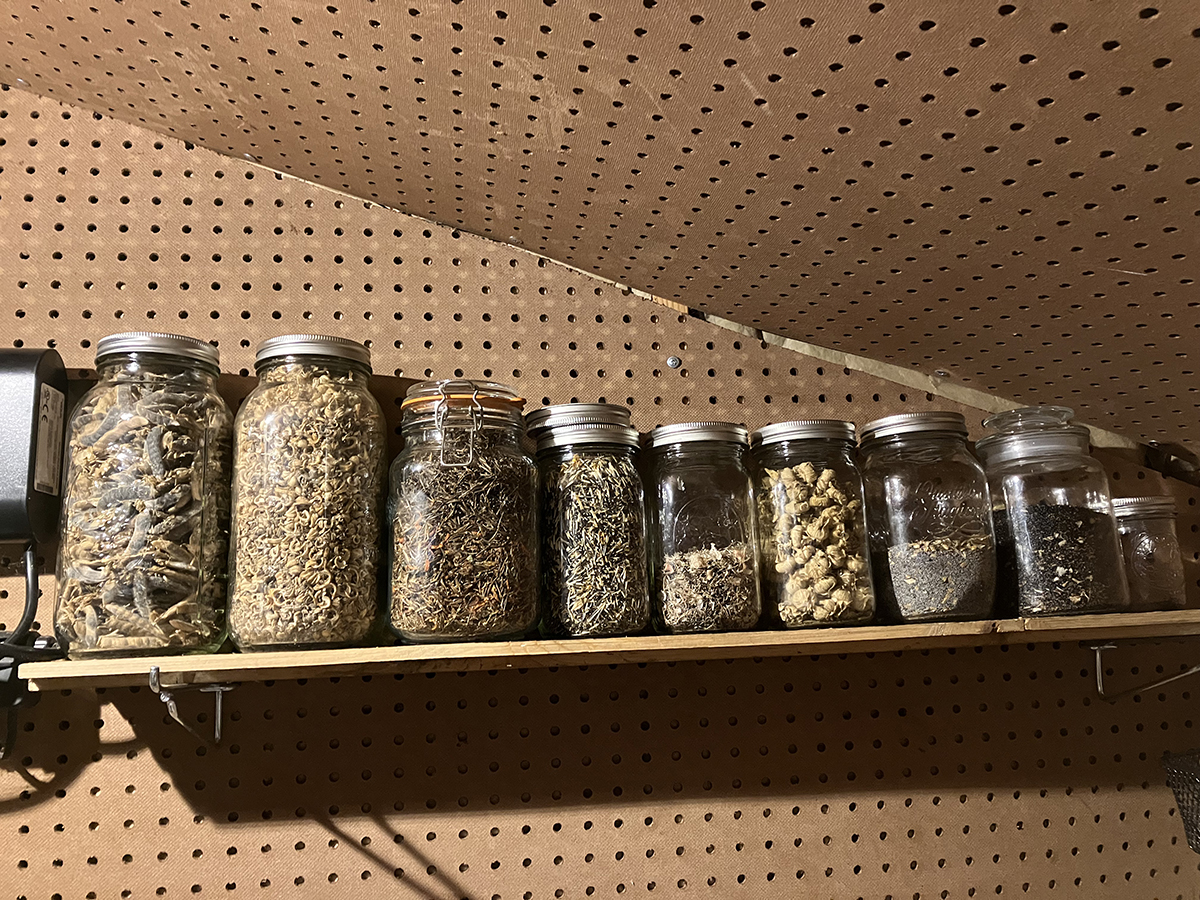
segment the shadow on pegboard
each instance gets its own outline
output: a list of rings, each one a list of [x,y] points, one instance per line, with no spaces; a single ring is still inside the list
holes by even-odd
[[[37,707],[22,714],[14,751],[9,758],[0,763],[0,816],[17,810],[25,811],[42,804],[64,799],[69,788],[77,782],[90,765],[102,760],[105,755],[124,754],[132,745],[131,741],[101,745],[97,724],[100,720],[100,705],[94,691],[80,690],[55,692],[43,696]]]
[[[668,797],[671,803],[715,797],[815,799],[840,794],[1057,788],[1161,780],[1156,759],[1179,740],[1165,725],[1190,718],[1191,695],[1186,684],[1113,707],[1096,698],[1090,650],[1065,646],[1058,655],[1021,646],[841,656],[322,679],[242,685],[227,696],[222,746],[206,746],[165,716],[160,702],[146,687],[104,691],[191,808],[219,821],[463,813],[489,809],[621,806]],[[1147,654],[1167,673],[1195,662],[1200,643],[1186,641],[1156,646],[1131,658],[1145,663]],[[199,731],[211,731],[212,700],[193,692],[179,696],[182,715]],[[1136,666],[1112,672],[1117,680],[1145,681]],[[1146,730],[1130,724],[1155,718]]]

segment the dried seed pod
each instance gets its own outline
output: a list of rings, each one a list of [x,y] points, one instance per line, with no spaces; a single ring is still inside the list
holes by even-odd
[[[234,544],[230,612],[231,636],[240,649],[342,645],[366,639],[376,619],[379,540],[379,509],[385,450],[382,410],[367,389],[367,370],[342,360],[297,362],[288,357],[260,370],[260,385],[243,404],[237,418],[233,532]]]
[[[107,362],[101,358],[105,344],[123,336],[102,339],[97,353],[101,380],[82,399],[73,416],[67,458],[68,467],[59,557],[55,625],[59,640],[72,657],[149,651],[163,653],[215,650],[224,640],[231,428],[232,416],[216,390],[216,354],[207,344],[173,336],[138,336],[138,350],[162,350],[142,353],[135,363],[119,352]],[[185,347],[189,356],[174,355],[166,347]]]
[[[785,625],[794,627],[802,624],[865,621],[873,614],[873,596],[867,563],[861,501],[845,486],[832,466],[819,469],[807,461],[797,465],[761,469],[759,485],[760,522],[764,552],[773,569],[765,572],[768,591],[775,594],[780,617]]]

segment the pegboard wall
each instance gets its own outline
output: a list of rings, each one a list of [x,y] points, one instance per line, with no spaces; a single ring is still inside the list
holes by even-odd
[[[477,900],[591,897],[950,897],[1195,898],[1198,872],[1157,763],[1163,750],[1196,743],[1195,699],[1186,685],[1111,706],[1095,698],[1090,652],[1067,646],[873,655],[319,680],[243,685],[229,695],[223,746],[207,748],[163,715],[163,706],[147,688],[52,694],[24,722],[17,762],[0,771],[7,853],[0,880],[8,895],[32,898],[185,897],[410,897]],[[1111,658],[1113,682],[1128,682],[1196,661],[1193,643],[1140,646]],[[210,727],[209,697],[182,695],[183,714],[199,728]]]
[[[33,898],[244,896],[519,898],[647,896],[965,897],[1196,898],[1197,870],[1156,760],[1196,743],[1192,686],[1186,682],[1112,707],[1095,699],[1090,652],[1071,644],[919,653],[245,684],[229,695],[224,744],[206,748],[168,719],[148,689],[54,692],[24,718],[15,760],[0,768],[0,832],[9,837],[0,885],[7,896]],[[218,341],[231,400],[245,393],[255,344],[276,333],[312,330],[370,340],[380,376],[375,385],[395,427],[398,397],[411,379],[454,374],[511,381],[534,402],[603,398],[631,406],[638,425],[726,417],[756,425],[801,415],[865,419],[909,409],[959,408],[974,425],[982,413],[725,330],[516,248],[431,223],[18,90],[0,93],[0,316],[5,343],[58,347],[77,378],[88,373],[97,337],[116,330],[177,330]],[[1180,499],[1193,602],[1200,601],[1198,491],[1164,481],[1118,453],[1103,456],[1119,495],[1168,489]],[[1198,662],[1200,640],[1123,648],[1111,657],[1115,688]],[[199,728],[212,727],[209,697],[182,694],[183,713]],[[0,579],[0,617],[12,621],[20,584]]]
[[[958,410],[977,426],[983,412],[725,330],[522,250],[413,218],[235,160],[10,89],[0,93],[0,115],[8,133],[28,135],[0,145],[0,240],[3,319],[14,346],[55,346],[73,370],[91,367],[97,338],[121,330],[175,330],[216,342],[226,372],[250,375],[257,343],[276,334],[312,331],[346,336],[370,343],[375,372],[395,378],[482,377],[514,384],[535,405],[598,396],[631,407],[639,427],[701,419],[733,419],[755,427],[779,419],[811,416],[859,419],[933,406]]]
[[[1200,24],[1190,3],[1023,0],[986,5],[909,2],[739,0],[698,10],[681,3],[531,0],[454,3],[311,0],[297,3],[67,0],[9,3],[0,30],[0,64],[9,83],[370,200],[504,241],[754,327],[947,376],[1023,402],[1067,401],[1093,422],[1133,436],[1200,442],[1200,396],[1189,351],[1200,325],[1196,295],[1197,121],[1191,94],[1200,79]]]

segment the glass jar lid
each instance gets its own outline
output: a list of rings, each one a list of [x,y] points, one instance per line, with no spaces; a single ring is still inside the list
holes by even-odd
[[[529,434],[533,437],[537,437],[546,430],[575,425],[602,425],[631,426],[631,412],[625,407],[603,403],[567,403],[543,407],[526,414],[526,426]]]
[[[144,332],[128,332],[105,336],[97,342],[95,361],[98,365],[103,358],[119,354],[138,353],[162,354],[205,363],[215,367],[219,365],[219,350],[210,343],[191,337],[164,333]]]
[[[256,369],[273,360],[289,356],[318,356],[345,359],[366,366],[369,370],[371,366],[370,350],[363,344],[344,338],[332,336],[307,334],[296,334],[279,336],[268,339],[260,344],[256,353],[255,362]]]
[[[1177,511],[1174,499],[1170,497],[1161,496],[1149,497],[1117,498],[1112,500],[1112,504],[1115,516],[1119,519],[1149,517],[1158,517],[1174,518]]]
[[[511,421],[514,415],[519,416],[526,401],[512,389],[500,383],[462,379],[445,379],[421,382],[409,387],[401,406],[405,415],[419,415],[424,413],[444,416],[450,412],[466,412],[481,418],[490,418],[498,415],[506,422]]]
[[[701,422],[659,426],[652,430],[647,437],[647,448],[656,448],[667,444],[705,441],[712,441],[732,443],[748,446],[749,436],[746,427],[734,423],[724,422]]]
[[[536,447],[538,452],[553,448],[583,444],[613,444],[637,448],[640,442],[640,436],[637,430],[627,425],[596,423],[567,424],[547,429],[543,427],[537,437]]]
[[[409,388],[401,405],[403,429],[432,426],[443,435],[440,452],[441,466],[452,467],[469,465],[475,460],[477,438],[482,428],[515,428],[520,431],[523,425],[521,413],[525,400],[510,387],[494,382],[459,379],[445,379],[418,383]],[[456,434],[466,433],[466,452],[456,462],[447,451],[447,430],[453,428]]]
[[[984,420],[984,427],[996,432],[978,439],[976,449],[986,465],[1033,457],[1086,453],[1088,449],[1090,434],[1086,427],[1072,423],[1073,409],[1059,406],[1042,406],[1015,409],[993,415]]]
[[[1059,428],[1070,425],[1074,415],[1073,409],[1063,406],[1046,405],[1034,407],[1024,407],[993,414],[983,420],[983,426],[989,430],[1003,433],[1024,432],[1048,428]]]
[[[751,439],[752,445],[758,446],[792,440],[837,440],[854,444],[856,435],[855,423],[839,420],[797,420],[769,425],[754,432]]]
[[[861,429],[861,441],[865,442],[909,434],[926,433],[949,433],[965,438],[968,433],[965,417],[961,414],[948,411],[933,411],[891,415],[870,422]]]

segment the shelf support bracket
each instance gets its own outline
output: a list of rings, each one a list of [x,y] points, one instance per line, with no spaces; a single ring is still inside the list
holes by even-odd
[[[1106,693],[1105,689],[1104,678],[1103,651],[1116,649],[1114,644],[1109,643],[1092,647],[1095,657],[1095,669],[1097,693],[1100,698],[1110,703],[1114,703],[1120,699],[1149,691],[1200,673],[1200,664],[1178,673],[1152,682],[1112,694]]]
[[[197,688],[193,686],[186,686],[169,689],[161,685],[159,666],[152,666],[149,675],[149,687],[166,706],[170,717],[194,736],[206,744],[219,745],[222,737],[223,707],[223,695],[233,689],[236,685],[223,683],[204,685]],[[214,694],[214,711],[213,736],[211,740],[200,733],[180,716],[174,692],[189,689],[195,689],[201,692]]]

